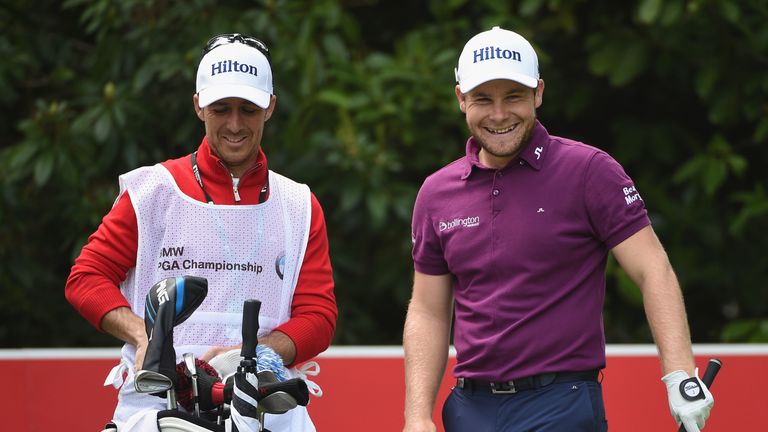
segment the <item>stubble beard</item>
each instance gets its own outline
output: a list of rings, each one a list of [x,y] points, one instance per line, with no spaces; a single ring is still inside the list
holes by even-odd
[[[497,147],[499,146],[494,147],[490,145],[477,134],[474,137],[481,147],[483,151],[497,158],[514,158],[519,154],[529,141],[534,129],[535,121],[527,125],[521,136],[517,139],[513,138],[513,145],[504,147],[511,147],[511,149],[507,151],[502,151],[505,150]]]

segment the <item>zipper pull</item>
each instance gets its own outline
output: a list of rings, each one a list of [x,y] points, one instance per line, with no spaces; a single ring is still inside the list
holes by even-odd
[[[235,202],[240,202],[240,198],[238,190],[239,182],[239,178],[232,176],[233,191]]]

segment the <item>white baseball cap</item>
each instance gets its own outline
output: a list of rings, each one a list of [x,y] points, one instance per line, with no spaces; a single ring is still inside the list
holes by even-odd
[[[479,33],[470,39],[465,45],[458,61],[458,66],[455,70],[456,79],[462,93],[466,93],[481,84],[494,79],[505,79],[512,80],[531,88],[536,88],[539,80],[539,72],[537,55],[531,44],[525,38],[514,32],[495,26],[490,30]]]
[[[261,42],[255,39],[239,35],[222,35],[221,39],[230,38],[222,43],[215,45],[215,38],[209,41],[209,46],[214,45],[204,55],[198,67],[196,84],[199,106],[204,107],[218,100],[229,97],[238,97],[252,102],[265,110],[269,105],[273,89],[272,73],[269,60],[265,54],[266,48]],[[256,48],[256,41],[264,48],[264,52]]]

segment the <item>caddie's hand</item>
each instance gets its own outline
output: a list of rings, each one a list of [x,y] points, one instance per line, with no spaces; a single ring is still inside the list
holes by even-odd
[[[665,375],[662,379],[667,388],[670,410],[678,425],[683,424],[688,432],[699,432],[704,426],[714,403],[714,398],[708,389],[698,377],[698,368],[696,368],[694,377],[690,377],[684,370],[678,370]]]
[[[145,340],[136,344],[136,349],[134,365],[134,371],[138,372],[138,371],[142,369],[145,356],[148,346],[148,342],[149,341]]]

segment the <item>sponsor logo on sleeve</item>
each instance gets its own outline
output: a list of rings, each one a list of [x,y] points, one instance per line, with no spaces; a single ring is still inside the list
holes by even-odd
[[[624,197],[626,205],[630,205],[639,200],[642,201],[640,194],[636,191],[635,185],[630,187],[624,187],[623,189]]]

